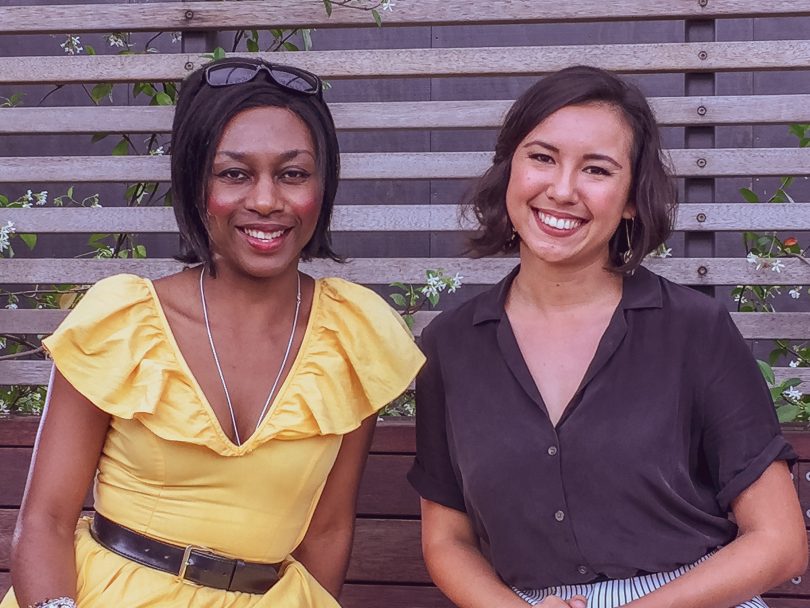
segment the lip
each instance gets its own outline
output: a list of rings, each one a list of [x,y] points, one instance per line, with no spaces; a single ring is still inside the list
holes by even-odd
[[[255,223],[238,226],[237,231],[249,246],[253,250],[262,254],[272,253],[280,249],[284,244],[292,229],[291,227],[274,224],[261,224]],[[256,236],[251,235],[246,231],[259,232],[270,234],[280,232],[281,234],[271,239],[260,238]]]
[[[571,214],[557,212],[544,209],[533,208],[532,211],[535,221],[538,226],[544,233],[557,237],[566,237],[574,234],[589,221],[585,219]],[[570,228],[552,226],[541,219],[541,215],[563,222],[574,223]]]

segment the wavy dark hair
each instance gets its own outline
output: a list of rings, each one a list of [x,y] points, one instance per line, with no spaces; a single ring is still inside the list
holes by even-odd
[[[507,214],[505,197],[510,177],[512,157],[520,143],[539,123],[558,110],[567,106],[594,103],[605,104],[619,110],[633,133],[631,150],[632,176],[629,197],[636,207],[635,221],[622,220],[609,241],[611,269],[620,272],[633,272],[642,262],[644,257],[661,245],[671,233],[673,215],[677,199],[675,185],[665,166],[662,154],[659,131],[653,114],[645,97],[637,87],[604,70],[587,66],[574,66],[555,72],[533,85],[513,104],[506,116],[498,136],[492,165],[478,181],[465,198],[465,213],[474,215],[481,228],[470,240],[470,252],[478,257],[500,253],[512,253],[518,250],[519,243]],[[623,255],[628,249],[627,238],[629,232],[632,254],[625,263]]]
[[[173,205],[180,234],[180,253],[176,259],[186,263],[205,262],[214,272],[207,222],[207,188],[216,150],[226,125],[235,115],[252,108],[269,106],[288,109],[299,117],[307,126],[314,142],[318,168],[322,179],[322,203],[314,234],[301,253],[302,260],[321,257],[342,261],[332,248],[330,224],[339,177],[339,148],[333,118],[321,95],[303,95],[275,85],[263,72],[249,82],[221,87],[211,87],[206,83],[205,69],[212,65],[231,62],[271,65],[261,59],[227,58],[210,63],[189,75],[182,83],[172,126],[171,185]]]

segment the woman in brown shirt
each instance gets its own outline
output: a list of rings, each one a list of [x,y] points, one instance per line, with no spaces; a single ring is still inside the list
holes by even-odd
[[[658,130],[646,100],[637,89],[607,72],[578,66],[553,74],[530,88],[512,107],[499,134],[493,163],[472,194],[471,205],[482,226],[473,246],[480,255],[519,252],[521,265],[494,288],[436,319],[422,336],[428,361],[417,380],[417,457],[409,478],[422,497],[423,553],[434,582],[461,608],[539,606],[554,607],[713,608],[766,606],[757,594],[806,569],[807,551],[803,519],[786,462],[796,457],[780,432],[769,393],[751,353],[721,303],[649,272],[639,264],[668,237],[676,194],[661,160]]]

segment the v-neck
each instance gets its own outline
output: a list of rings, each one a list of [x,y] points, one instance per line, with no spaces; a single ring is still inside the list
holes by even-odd
[[[577,388],[563,409],[559,419],[553,426],[557,431],[576,409],[581,400],[581,395],[594,376],[606,365],[617,349],[627,331],[623,305],[624,291],[612,314],[609,322],[600,338],[593,356]],[[551,420],[551,417],[541,392],[529,368],[515,335],[514,331],[504,306],[497,331],[497,341],[504,360],[515,378],[526,393]]]
[[[271,403],[265,415],[253,432],[243,443],[237,444],[229,438],[222,427],[221,423],[197,379],[194,375],[181,350],[169,323],[162,304],[151,279],[144,278],[150,293],[155,310],[161,322],[165,336],[181,370],[187,377],[204,411],[209,418],[211,426],[217,435],[229,449],[240,455],[248,452],[251,445],[259,435],[281,401],[298,368],[306,353],[316,320],[321,300],[322,288],[322,279],[315,279],[311,307],[308,320],[301,343],[288,372]]]

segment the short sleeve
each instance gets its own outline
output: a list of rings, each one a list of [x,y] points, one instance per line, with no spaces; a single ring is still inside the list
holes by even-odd
[[[701,380],[698,392],[703,420],[702,450],[717,491],[716,497],[720,507],[728,511],[733,500],[757,479],[771,463],[777,460],[795,461],[796,455],[782,434],[768,387],[751,352],[727,311],[718,307],[714,317],[714,324],[701,342],[712,346],[701,350],[704,356],[699,356]]]
[[[439,357],[430,326],[423,331],[421,345],[428,360],[416,378],[416,456],[412,467],[408,474],[408,480],[421,496],[426,499],[460,511],[466,511],[463,495],[451,461],[448,439],[445,405],[445,396]]]

